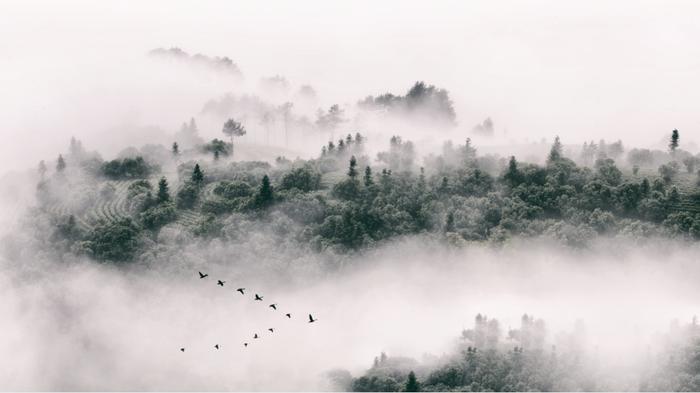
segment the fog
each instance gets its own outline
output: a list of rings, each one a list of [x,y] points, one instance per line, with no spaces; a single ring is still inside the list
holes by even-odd
[[[480,312],[499,319],[504,327],[516,326],[523,312],[545,319],[551,344],[559,332],[572,332],[575,322],[583,318],[586,328],[586,350],[599,352],[601,365],[613,377],[618,370],[637,367],[648,353],[653,333],[666,331],[671,321],[679,317],[688,320],[697,312],[698,287],[697,246],[687,249],[670,244],[647,247],[601,244],[595,252],[577,253],[542,244],[514,244],[500,251],[479,246],[451,250],[425,239],[407,238],[362,256],[335,273],[310,272],[283,285],[269,276],[248,273],[245,267],[228,268],[216,263],[151,269],[131,268],[125,271],[86,261],[62,267],[35,259],[3,262],[0,278],[3,338],[0,342],[3,390],[288,390],[329,389],[324,372],[339,366],[357,375],[369,367],[372,358],[382,352],[421,359],[424,354],[440,355],[452,352],[463,327],[470,326],[474,316]],[[293,315],[291,320],[233,291],[243,285]],[[308,325],[305,314],[311,312],[320,322]],[[211,277],[200,281],[195,270],[205,270]],[[222,289],[211,280],[218,278],[228,281]],[[251,339],[254,332],[264,336],[260,340]],[[268,327],[276,328],[274,335],[266,332]]]
[[[370,94],[403,93],[418,79],[450,90],[463,134],[490,115],[504,141],[537,141],[558,134],[571,143],[617,137],[648,147],[660,143],[659,134],[678,127],[690,143],[698,123],[693,104],[698,101],[700,55],[695,42],[700,30],[695,22],[699,7],[694,2],[588,2],[578,5],[555,2],[441,2],[437,4],[408,4],[401,2],[328,4],[319,0],[299,3],[207,2],[195,6],[169,3],[15,2],[3,2],[0,22],[0,74],[3,135],[14,135],[12,143],[2,145],[3,167],[16,169],[36,164],[40,158],[57,153],[56,145],[72,134],[104,152],[127,146],[128,136],[145,136],[132,129],[153,126],[170,131],[199,112],[204,102],[235,90],[230,81],[206,75],[178,72],[148,63],[145,54],[155,48],[177,46],[188,52],[231,58],[243,71],[245,89],[254,89],[261,77],[284,75],[294,88],[310,83],[319,93],[319,107],[355,102]],[[204,130],[207,136],[219,135],[219,123]]]
[[[113,265],[78,256],[58,258],[48,247],[50,222],[36,216],[37,163],[43,159],[51,169],[73,135],[108,161],[148,144],[170,147],[183,123],[195,119],[203,142],[222,137],[221,124],[231,115],[244,120],[249,134],[236,139],[236,161],[256,161],[318,157],[324,144],[358,131],[367,137],[366,154],[372,160],[394,134],[413,141],[419,158],[440,152],[445,141],[475,140],[480,154],[514,155],[524,162],[543,163],[554,135],[559,135],[573,158],[584,141],[623,139],[626,149],[638,147],[666,150],[667,136],[674,127],[680,130],[683,149],[696,154],[700,143],[696,105],[700,98],[699,4],[691,2],[588,2],[580,4],[540,1],[406,3],[402,2],[214,2],[174,4],[170,2],[8,2],[0,4],[0,273],[0,390],[334,390],[326,373],[339,368],[361,377],[380,353],[414,358],[429,366],[436,359],[456,353],[463,329],[470,328],[479,312],[499,320],[502,330],[518,326],[524,312],[546,321],[548,344],[559,345],[581,320],[586,328],[585,348],[614,387],[626,388],[628,374],[642,374],[650,353],[662,351],[654,337],[666,333],[674,319],[687,324],[700,310],[700,247],[698,243],[655,238],[642,243],[628,238],[598,239],[586,249],[570,249],[544,239],[515,239],[502,246],[467,241],[457,246],[428,235],[402,237],[344,254],[329,250],[315,252],[292,242],[279,245],[266,223],[241,228],[243,244],[200,238],[170,226],[153,237],[148,256],[135,264]],[[386,93],[404,95],[418,80],[448,91],[456,113],[455,127],[437,126],[429,118],[392,116],[361,109],[357,101]],[[318,112],[338,104],[347,120],[327,133],[312,128]],[[293,101],[290,131],[278,119],[271,127],[260,122],[262,112]],[[158,58],[149,53],[156,48],[185,50],[186,59]],[[222,71],[214,59],[231,58],[243,76]],[[478,134],[474,127],[493,118],[493,135]],[[173,163],[162,168],[169,180],[178,177]],[[274,87],[275,76],[286,79],[287,87]],[[310,86],[317,94],[304,96],[303,86]],[[264,302],[251,301],[254,293],[263,294]],[[280,312],[269,310],[268,303],[279,303]],[[200,53],[210,65],[194,59]],[[306,322],[310,312],[319,322]],[[245,286],[245,297],[234,291]],[[210,274],[199,280],[197,271]]]

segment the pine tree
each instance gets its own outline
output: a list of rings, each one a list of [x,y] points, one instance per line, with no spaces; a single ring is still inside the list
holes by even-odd
[[[454,214],[453,212],[449,212],[446,219],[445,230],[445,232],[454,232],[455,227],[454,226]]]
[[[519,173],[517,162],[514,156],[511,156],[509,162],[508,167],[504,175],[504,179],[508,182],[511,187],[515,186],[519,184],[520,176],[520,171]]]
[[[671,136],[669,145],[669,149],[672,155],[675,155],[676,149],[678,148],[679,144],[679,131],[676,129],[674,129]]]
[[[199,186],[200,185],[201,185],[204,180],[204,175],[200,168],[199,164],[196,164],[193,170],[193,172],[191,178],[192,182]]]
[[[355,156],[353,155],[350,160],[349,165],[349,169],[347,175],[354,181],[357,175],[357,171],[356,168],[357,164]]]
[[[443,176],[439,189],[440,193],[445,193],[448,191],[449,181],[448,183],[448,178],[445,176]]]
[[[407,382],[406,381],[405,391],[408,392],[416,392],[420,391],[419,383],[418,383],[414,372],[410,371],[408,375]]]
[[[559,136],[556,136],[548,157],[548,163],[550,164],[560,160],[562,157],[562,144],[561,144]]]
[[[420,194],[424,193],[424,192],[426,188],[426,183],[424,167],[421,167],[418,182],[418,190]]]
[[[179,155],[179,146],[177,142],[173,142],[172,147],[172,154],[175,158],[176,157]]]
[[[161,203],[166,202],[170,200],[169,188],[167,180],[165,177],[161,177],[161,178],[158,184],[157,201],[159,203]]]
[[[64,159],[60,153],[59,156],[57,160],[56,170],[57,172],[61,172],[66,168],[66,164]]]
[[[374,183],[373,184],[372,174],[370,166],[366,166],[364,174],[364,183],[365,187],[371,187]]]
[[[257,202],[258,206],[264,206],[268,205],[272,202],[273,198],[273,189],[270,182],[268,175],[264,175],[259,192],[257,196]]]

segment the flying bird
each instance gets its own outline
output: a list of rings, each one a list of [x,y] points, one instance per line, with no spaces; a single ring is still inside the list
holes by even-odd
[[[248,344],[246,341],[244,344],[244,347],[247,347],[248,345]]]
[[[309,314],[309,321],[307,322],[312,323],[317,321],[317,320],[316,318],[315,320],[311,314]]]
[[[274,333],[274,329],[272,328],[268,328],[268,332],[269,331],[272,333]]]
[[[274,304],[270,304],[269,307],[275,310],[277,310],[276,304],[272,303]]]
[[[218,280],[217,281],[217,285],[222,286],[223,288],[225,281],[219,280]]]
[[[258,333],[254,334],[254,337],[252,338],[257,339],[259,338],[257,334]]]
[[[286,313],[285,315],[289,318],[291,318],[291,313]]]
[[[214,347],[218,350],[219,349],[219,345],[217,343]]]
[[[203,274],[202,272],[198,272],[199,274],[200,279],[202,279],[209,276],[207,275],[209,274]]]
[[[244,295],[245,288],[238,288],[236,291],[242,293],[240,294]]]
[[[185,348],[180,348],[181,353],[182,352],[185,352]]]
[[[255,298],[254,300],[258,301],[262,301],[263,299],[263,297],[262,297],[257,294],[255,294]]]

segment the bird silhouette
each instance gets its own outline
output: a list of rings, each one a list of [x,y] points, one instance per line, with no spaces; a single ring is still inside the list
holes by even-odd
[[[223,288],[225,281],[219,280],[218,280],[217,281],[217,285],[222,286]]]
[[[269,307],[275,310],[277,310],[276,304],[272,303],[274,304],[270,304]]]
[[[316,318],[315,320],[311,314],[309,314],[309,321],[307,322],[312,323],[317,321],[317,320]]]
[[[217,343],[214,347],[218,350],[219,349],[219,345]]]
[[[248,344],[246,341],[244,344],[244,347],[247,347],[248,345]]]
[[[238,288],[236,291],[242,293],[240,294],[244,295],[245,288]]]
[[[209,276],[207,275],[209,274],[203,274],[202,272],[198,272],[199,274],[200,279],[202,279]]]
[[[272,333],[274,333],[274,329],[272,328],[268,328],[268,332],[269,331]]]
[[[254,300],[258,301],[262,301],[263,299],[263,297],[258,295],[259,294],[255,294],[255,296]]]
[[[291,318],[291,313],[286,313],[288,314],[284,314],[289,318]]]
[[[180,348],[181,353],[182,352],[185,352],[185,348]]]
[[[257,339],[259,338],[257,333],[253,335],[255,336],[252,338]]]

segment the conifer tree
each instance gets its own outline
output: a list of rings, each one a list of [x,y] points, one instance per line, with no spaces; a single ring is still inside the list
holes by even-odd
[[[159,203],[161,203],[166,202],[170,200],[169,188],[167,180],[165,177],[161,177],[161,178],[158,184],[157,201]]]
[[[200,168],[199,164],[196,164],[193,170],[193,172],[191,178],[192,182],[199,186],[200,185],[202,184],[204,179],[204,175]]]

